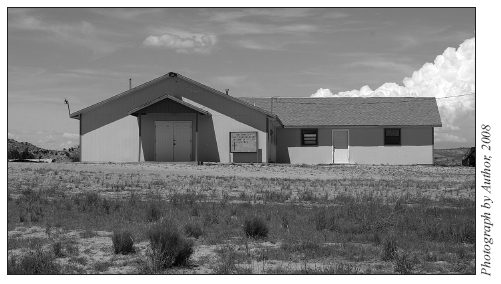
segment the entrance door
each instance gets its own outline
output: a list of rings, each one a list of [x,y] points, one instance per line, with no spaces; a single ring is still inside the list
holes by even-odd
[[[349,133],[347,129],[343,130],[333,130],[333,162],[334,164],[343,163],[349,163],[349,158],[348,137],[348,133]]]
[[[155,121],[155,139],[156,143],[155,150],[155,161],[173,161],[173,147],[174,133],[173,122],[169,121]]]
[[[174,123],[174,139],[173,143],[174,147],[173,151],[174,153],[174,161],[191,161],[192,137],[192,121],[178,121]]]
[[[168,162],[179,161],[191,161],[192,135],[192,121],[155,121],[155,160],[158,161]]]

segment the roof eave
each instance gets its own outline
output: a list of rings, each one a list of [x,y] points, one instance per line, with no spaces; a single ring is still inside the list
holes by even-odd
[[[193,110],[194,110],[203,115],[211,116],[211,113],[205,110],[201,109],[175,97],[170,95],[164,95],[144,104],[133,109],[128,112],[129,115],[137,116],[136,113],[143,109],[155,104],[163,100],[168,99],[185,106]]]
[[[319,128],[317,127],[326,128],[347,127],[442,127],[442,124],[433,124],[407,125],[392,125],[388,124],[380,125],[371,125],[367,124],[363,125],[351,125],[347,124],[343,125],[339,124],[335,125],[323,125],[320,124],[316,125],[285,125],[282,127],[287,128]]]

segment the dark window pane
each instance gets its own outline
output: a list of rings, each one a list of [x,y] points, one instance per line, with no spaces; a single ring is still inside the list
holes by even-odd
[[[385,129],[385,145],[400,145],[401,143],[400,129]]]
[[[301,139],[302,145],[317,145],[317,136],[318,132],[316,129],[312,130],[311,129],[309,130],[302,130],[302,135]]]

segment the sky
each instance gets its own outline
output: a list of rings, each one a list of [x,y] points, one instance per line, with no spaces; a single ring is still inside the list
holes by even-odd
[[[134,87],[170,72],[176,72],[220,91],[228,89],[231,96],[239,97],[377,96],[436,96],[444,127],[435,129],[435,148],[454,148],[474,145],[475,111],[475,8],[324,8],[290,9],[252,8],[248,9],[180,8],[158,9],[101,9],[97,8],[57,9],[41,8],[37,9],[9,8],[7,16],[8,138],[29,142],[46,149],[63,149],[78,145],[79,120],[69,119],[65,97],[74,112],[127,90],[130,77]]]

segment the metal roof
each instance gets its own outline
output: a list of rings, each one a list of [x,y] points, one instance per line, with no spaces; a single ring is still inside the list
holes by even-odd
[[[271,112],[279,117],[285,127],[339,126],[428,126],[441,127],[442,123],[435,98],[429,97],[334,97],[314,98],[310,97],[304,98],[285,98],[281,97],[275,98],[253,98],[248,97],[240,99]]]
[[[173,96],[169,95],[165,95],[148,102],[133,109],[128,112],[129,115],[133,115],[137,112],[143,109],[161,101],[167,99],[169,99],[175,102],[183,105],[200,113],[204,115],[208,115],[211,116],[211,113],[207,111],[197,107],[187,102]]]

